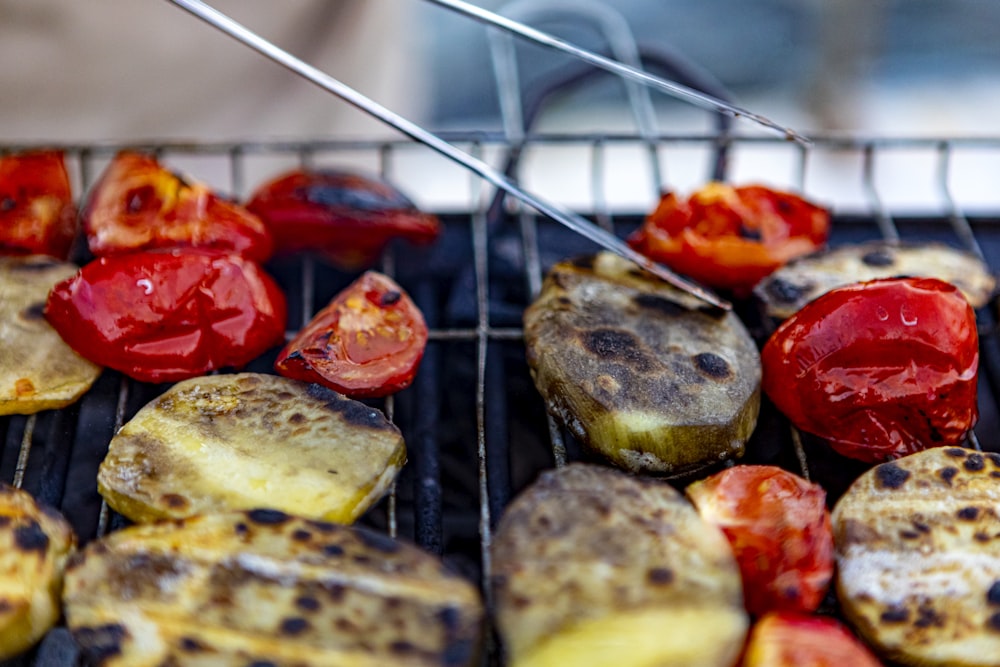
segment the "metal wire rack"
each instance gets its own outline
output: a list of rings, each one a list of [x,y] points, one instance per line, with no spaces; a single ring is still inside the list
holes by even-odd
[[[547,416],[524,364],[519,313],[538,290],[544,270],[556,260],[596,249],[592,244],[528,210],[494,201],[492,192],[462,174],[440,170],[449,190],[462,193],[465,202],[439,204],[447,232],[430,248],[393,247],[379,267],[396,278],[422,308],[430,327],[429,348],[413,387],[378,404],[404,431],[410,460],[391,495],[362,522],[411,540],[452,562],[470,576],[486,582],[490,571],[489,549],[494,526],[509,499],[543,469],[585,456]],[[976,164],[1000,159],[1000,139],[951,139],[819,138],[808,148],[776,140],[662,135],[651,145],[666,174],[674,171],[674,153],[686,161],[693,150],[703,152],[702,164],[711,164],[720,149],[727,150],[729,164],[737,164],[743,151],[777,153],[790,163],[789,184],[811,194],[811,169],[827,158],[858,165],[855,176],[862,207],[832,201],[835,214],[833,244],[880,237],[943,240],[976,252],[993,267],[1000,266],[1000,187],[993,202],[976,201],[970,213],[955,168],[973,152]],[[56,412],[0,418],[0,476],[66,513],[84,543],[124,524],[123,520],[103,506],[96,491],[96,471],[114,431],[164,387],[143,385],[108,371],[78,404]],[[420,200],[421,190],[410,175],[427,173],[427,163],[410,142],[376,141],[326,142],[258,142],[195,144],[176,143],[129,147],[154,150],[166,164],[211,175],[217,186],[244,197],[264,176],[291,165],[358,164],[377,172]],[[582,179],[569,185],[590,191],[591,205],[582,211],[616,234],[625,234],[641,221],[641,206],[621,211],[607,187],[608,154],[618,149],[649,150],[646,136],[525,136],[522,155],[570,150],[586,157]],[[746,458],[751,461],[776,463],[824,482],[834,498],[859,469],[825,459],[822,451],[795,436],[779,416],[765,409]],[[290,335],[353,278],[310,256],[276,260],[268,266],[290,298]],[[1000,449],[995,435],[1000,417],[1000,348],[994,304],[979,313],[982,338],[981,423],[970,445],[989,450]],[[931,211],[900,210],[882,187],[880,165],[898,151],[927,156],[925,178],[937,186],[936,205]],[[69,145],[58,147],[66,151],[80,192],[85,191],[120,145]],[[58,628],[18,664],[76,664],[80,660],[66,631]],[[503,160],[511,147],[503,136],[477,133],[452,137],[475,153]],[[736,306],[760,340],[768,328],[752,302]],[[527,158],[518,167],[520,178],[531,180],[535,165]],[[265,355],[249,368],[268,373],[273,358]],[[501,665],[498,647],[492,646],[487,660]],[[773,182],[774,171],[756,177]]]

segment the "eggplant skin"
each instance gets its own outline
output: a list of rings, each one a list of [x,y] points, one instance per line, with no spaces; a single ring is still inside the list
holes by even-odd
[[[836,589],[843,614],[870,646],[884,658],[898,664],[947,667],[984,667],[1000,665],[1000,516],[1000,455],[953,447],[926,450],[874,467],[859,477],[835,505],[832,516],[837,566]]]
[[[557,264],[548,273],[539,296],[524,312],[524,326],[527,360],[534,382],[550,413],[583,444],[616,465],[631,471],[673,476],[691,473],[722,461],[740,457],[756,424],[760,406],[761,363],[757,346],[736,314],[708,307],[612,253],[603,253]]]
[[[484,612],[477,587],[416,546],[373,531],[296,517],[271,509],[213,514],[128,527],[90,544],[73,559],[67,573],[63,599],[69,630],[95,664],[111,667],[158,665],[200,665],[223,666],[272,665],[367,667],[461,667],[473,665],[480,648]]]
[[[491,549],[496,622],[512,667],[601,667],[618,664],[633,667],[730,667],[738,658],[749,624],[743,601],[741,576],[730,546],[720,529],[702,519],[690,503],[666,481],[632,476],[606,466],[575,463],[543,474],[511,503],[500,522]]]
[[[0,484],[0,660],[20,654],[38,641],[59,619],[61,610],[59,605],[65,565],[76,547],[76,537],[69,523],[57,512],[40,504],[27,492],[5,484]]]

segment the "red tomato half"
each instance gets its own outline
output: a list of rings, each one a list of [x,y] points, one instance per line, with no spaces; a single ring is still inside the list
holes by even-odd
[[[387,182],[353,173],[331,170],[308,171],[296,170],[261,185],[247,204],[248,209],[262,218],[274,237],[277,249],[282,252],[314,251],[322,253],[336,266],[349,271],[369,267],[376,261],[390,240],[400,238],[412,243],[425,244],[434,241],[440,235],[441,225],[435,216],[420,211],[408,198]]]
[[[56,151],[38,151],[0,157],[0,254],[17,255],[42,254],[64,259],[68,257],[77,229],[77,218],[63,153]]]
[[[161,166],[154,157],[132,152],[122,152],[115,157],[91,192],[83,215],[90,251],[98,257],[159,248],[193,247],[237,254],[259,262],[266,261],[272,253],[273,243],[263,222],[244,208],[217,195],[207,185],[188,181]]]
[[[426,346],[428,331],[421,313],[405,292],[391,278],[370,270],[336,296],[281,352],[274,366],[279,374],[304,381],[319,383],[352,397],[375,397],[388,395],[408,386],[412,381]]]
[[[756,623],[751,632],[742,667],[880,667],[881,663],[844,625],[831,618],[796,614],[777,613],[767,615]]]
[[[171,382],[197,376],[222,367],[240,367],[284,340],[286,309],[284,297],[277,285],[254,263],[232,256],[191,249],[167,251],[151,251],[101,258],[83,267],[75,276],[53,287],[44,314],[66,342],[85,358],[145,382]]]
[[[639,252],[711,287],[733,290],[739,294],[747,294],[756,283],[793,258],[814,252],[824,246],[829,236],[830,220],[826,210],[796,195],[759,186],[735,187],[713,181],[684,201],[671,192],[664,193],[657,208],[646,218],[642,227],[629,237],[628,243]]]
[[[751,615],[760,616],[771,611],[814,611],[826,595],[834,570],[833,539],[829,513],[825,504],[826,493],[821,487],[778,467],[753,465],[738,465],[688,486],[686,493],[705,520],[720,527],[732,545],[743,579],[745,604]]]
[[[879,280],[846,286],[820,296],[782,324],[762,348],[763,390],[796,427],[825,439],[838,453],[867,462],[881,462],[933,447],[960,444],[977,420],[978,333],[973,309],[953,285],[934,279],[894,279]]]

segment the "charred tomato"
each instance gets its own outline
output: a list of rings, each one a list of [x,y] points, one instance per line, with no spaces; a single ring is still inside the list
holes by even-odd
[[[178,249],[143,252],[100,258],[84,266],[76,275],[52,288],[44,311],[47,318],[63,339],[83,357],[143,382],[171,382],[197,376],[222,367],[240,367],[284,340],[286,309],[284,297],[277,285],[258,265],[237,256],[192,249]]]
[[[65,260],[68,256],[77,230],[77,216],[63,153],[59,151],[33,151],[0,157],[0,253],[11,255],[43,254]]]
[[[192,247],[237,254],[259,262],[267,260],[273,251],[273,242],[264,223],[243,207],[220,196],[205,184],[188,180],[162,166],[155,157],[125,150],[115,156],[91,191],[84,209],[83,220],[90,250],[96,256],[106,256],[159,248]]]
[[[797,195],[757,185],[737,187],[713,181],[684,200],[672,192],[664,192],[656,208],[645,220],[641,228],[628,238],[628,243],[639,252],[709,286],[733,291],[739,295],[747,294],[756,283],[792,259],[816,251],[825,245],[829,236],[830,218],[827,210]]]
[[[815,299],[781,325],[762,348],[763,391],[797,428],[823,438],[840,454],[867,462],[883,462],[932,447],[960,444],[977,420],[978,337],[974,312],[957,288],[937,279],[892,278],[841,287]]]
[[[687,486],[686,493],[704,520],[720,527],[733,548],[743,579],[745,605],[751,614],[757,617],[772,611],[811,612],[818,608],[828,590],[834,569],[833,542],[830,515],[825,503],[826,493],[820,486],[778,467],[759,465],[738,465]]]
[[[428,244],[440,235],[441,225],[436,216],[422,212],[404,195],[385,180],[339,170],[294,170],[260,186],[247,204],[247,208],[264,220],[274,237],[277,251],[282,252],[315,251],[327,257],[335,266],[350,271],[369,267],[376,261],[388,243],[396,237],[417,244]]]
[[[340,293],[302,329],[277,357],[275,368],[279,374],[304,381],[319,383],[352,397],[380,397],[402,390],[412,382],[426,346],[428,331],[421,312],[403,290],[389,277],[369,270]]]
[[[879,667],[883,664],[867,647],[842,624],[833,618],[791,613],[771,613],[759,620],[752,628],[742,664],[745,667]]]

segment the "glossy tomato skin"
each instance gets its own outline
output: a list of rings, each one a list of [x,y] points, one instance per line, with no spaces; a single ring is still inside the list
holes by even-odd
[[[283,292],[257,264],[236,256],[191,249],[174,249],[100,258],[84,266],[76,275],[52,288],[45,308],[45,316],[66,342],[85,358],[144,382],[171,382],[201,375],[217,368],[242,366],[284,340],[286,308]]]
[[[441,226],[436,216],[422,212],[406,197],[389,183],[379,179],[339,170],[294,170],[259,186],[246,207],[265,221],[275,240],[276,248],[279,252],[315,251],[325,255],[335,266],[350,271],[367,268],[376,261],[390,240],[400,238],[415,244],[426,244],[434,241],[440,234]]]
[[[826,493],[821,487],[779,467],[759,465],[737,465],[690,485],[686,492],[704,520],[720,527],[730,542],[740,568],[744,586],[744,599],[748,611],[756,617],[774,611],[810,612],[816,610],[828,591],[834,568],[833,539],[829,512],[825,505]]]
[[[115,156],[91,191],[84,209],[83,220],[90,251],[98,257],[162,248],[192,247],[240,255],[258,262],[266,261],[272,255],[273,243],[270,234],[262,221],[243,207],[221,197],[204,184],[186,180],[165,168],[152,156],[124,150]]]
[[[274,367],[279,374],[296,379],[322,384],[346,395],[357,398],[386,396],[410,385],[426,348],[428,331],[421,312],[402,289],[391,278],[369,270],[335,297],[331,303],[314,317],[279,354]]]
[[[833,618],[791,613],[772,613],[760,619],[752,629],[742,663],[743,667],[878,667],[882,664],[872,652],[842,624]]]
[[[672,192],[664,193],[657,207],[646,219],[642,227],[629,237],[628,243],[639,252],[711,287],[730,290],[739,295],[748,294],[755,284],[791,259],[816,251],[825,245],[829,236],[830,220],[827,210],[794,194],[756,185],[739,187],[713,182],[683,200]]]
[[[77,230],[77,216],[63,153],[59,151],[34,151],[0,157],[0,254],[15,255],[43,254],[62,259],[68,258]]]
[[[950,284],[934,279],[894,278],[856,284],[836,289],[814,300],[778,328],[762,349],[763,390],[796,427],[825,439],[838,453],[867,462],[883,462],[932,447],[960,444],[977,420],[978,337],[974,312],[959,291]]]

